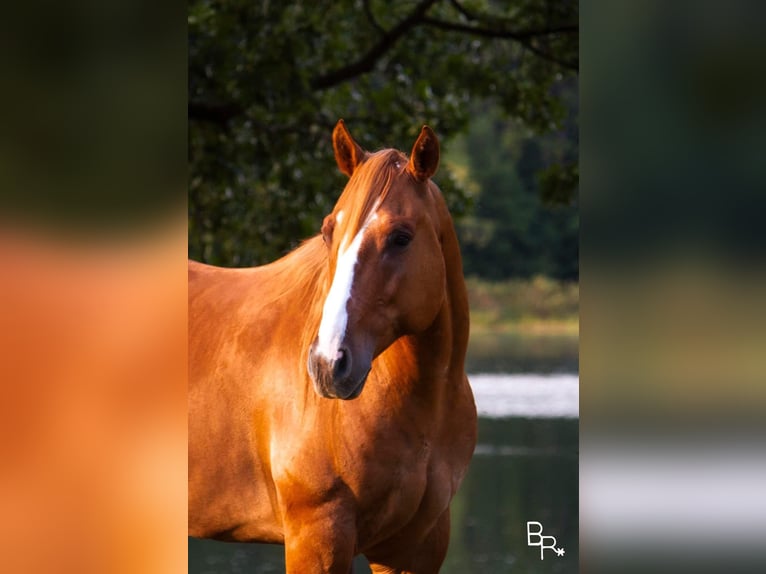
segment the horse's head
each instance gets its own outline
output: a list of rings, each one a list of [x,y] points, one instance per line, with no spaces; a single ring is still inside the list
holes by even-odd
[[[340,120],[333,131],[333,143],[338,166],[350,179],[331,214],[325,218],[322,231],[327,250],[329,283],[318,332],[309,350],[308,369],[318,395],[328,398],[354,399],[361,393],[374,359],[401,336],[423,332],[433,323],[445,299],[445,264],[441,246],[441,232],[444,210],[440,193],[430,179],[437,169],[439,160],[439,142],[432,130],[424,125],[409,158],[397,150],[388,149],[372,153],[365,152],[353,139]]]

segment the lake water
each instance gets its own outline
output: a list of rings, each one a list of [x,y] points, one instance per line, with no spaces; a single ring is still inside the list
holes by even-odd
[[[446,574],[497,573],[573,573],[578,571],[578,457],[579,387],[576,337],[523,337],[512,335],[496,337],[485,342],[473,338],[467,361],[469,372],[482,373],[469,375],[479,411],[479,441],[467,475],[451,506],[452,525],[449,551],[441,572]],[[283,548],[279,546],[225,543],[189,538],[189,574],[251,574],[284,572]],[[558,556],[551,550],[545,550],[542,561],[539,547],[527,546],[527,521],[541,522],[544,536],[556,536],[557,548],[563,548],[564,556]],[[355,574],[369,572],[366,561],[360,556],[355,563]]]

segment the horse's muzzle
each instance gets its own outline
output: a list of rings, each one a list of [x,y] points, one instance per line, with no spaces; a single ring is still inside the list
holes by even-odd
[[[355,361],[351,351],[347,347],[341,346],[334,357],[329,359],[316,352],[316,344],[312,344],[309,353],[307,367],[316,391],[323,398],[336,398],[348,400],[358,397],[363,388],[370,370],[370,362],[359,358]]]

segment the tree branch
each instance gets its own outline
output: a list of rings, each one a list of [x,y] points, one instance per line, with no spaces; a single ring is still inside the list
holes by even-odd
[[[311,90],[321,90],[329,88],[371,71],[380,58],[395,45],[397,41],[409,31],[417,26],[426,25],[452,32],[475,35],[490,38],[510,39],[517,42],[539,57],[569,70],[578,71],[578,63],[562,60],[534,45],[532,39],[559,34],[577,34],[579,30],[578,24],[566,24],[541,28],[517,31],[491,26],[500,19],[471,12],[456,0],[449,0],[453,7],[469,21],[482,23],[479,26],[447,21],[426,16],[429,9],[440,0],[421,0],[409,14],[395,26],[389,30],[383,29],[374,17],[368,0],[364,0],[363,5],[370,24],[381,35],[377,43],[358,59],[349,64],[315,77],[310,82]],[[193,121],[201,121],[224,125],[231,120],[244,114],[245,109],[235,103],[210,103],[190,101],[188,105],[188,118]]]
[[[559,34],[577,34],[580,27],[576,24],[565,24],[556,26],[518,31],[509,30],[501,28],[486,28],[445,21],[429,17],[424,17],[422,21],[426,24],[454,31],[465,33],[472,33],[488,37],[508,38],[521,42],[537,37]]]
[[[311,82],[311,87],[316,90],[322,90],[341,83],[349,79],[368,72],[372,70],[376,62],[390,49],[394,46],[397,40],[423,20],[426,12],[438,0],[422,0],[411,13],[393,28],[384,34],[380,40],[371,49],[355,62],[314,78]]]
[[[477,19],[476,15],[469,11],[456,0],[450,0],[450,4],[457,10],[467,19],[470,21],[473,21]]]
[[[469,21],[476,22],[493,27],[512,26],[517,21],[513,18],[492,14],[484,14],[472,11],[465,7],[457,0],[449,0],[449,3],[461,14]],[[546,3],[546,7],[550,9],[552,5],[551,3]]]
[[[531,42],[533,38],[557,34],[565,34],[578,33],[579,29],[577,25],[561,25],[542,29],[519,31],[480,27],[441,20],[424,16],[421,23],[437,28],[449,31],[476,35],[484,37],[510,39],[516,41],[533,53],[542,58],[570,70],[577,71],[579,67],[577,62],[564,61],[538,48]]]
[[[364,0],[363,5],[368,20],[375,30],[381,35],[385,35],[386,32],[378,22],[375,17],[372,11],[370,4],[370,0]]]

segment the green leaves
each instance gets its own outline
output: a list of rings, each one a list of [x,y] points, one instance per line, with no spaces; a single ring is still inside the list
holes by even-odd
[[[465,179],[473,181],[476,190],[473,216],[457,222],[466,274],[497,280],[513,277],[527,278],[540,275],[575,281],[579,277],[578,250],[579,213],[574,191],[578,186],[576,166],[576,140],[568,138],[566,129],[543,137],[531,137],[515,122],[504,119],[497,108],[475,106],[475,111],[481,119],[473,122],[467,134],[460,138],[458,150],[450,159],[453,164],[465,168]]]

